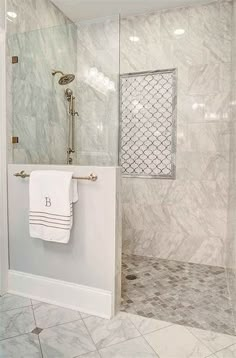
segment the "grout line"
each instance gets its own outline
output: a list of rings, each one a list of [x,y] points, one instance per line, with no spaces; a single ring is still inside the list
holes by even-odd
[[[94,344],[94,345],[96,348],[97,351],[98,349],[97,345],[96,345],[94,340],[92,336],[89,331],[89,330],[83,318],[82,317],[82,321],[89,336]],[[85,319],[88,318],[87,316]]]
[[[208,356],[209,358],[212,354],[216,353],[211,351],[213,350],[203,341],[199,338],[193,333],[189,330],[192,328],[194,327],[192,327],[184,326],[189,333],[199,342],[203,345],[210,351],[213,353],[209,356]],[[211,332],[211,331],[204,330],[207,332]],[[212,332],[214,333],[215,333],[217,332]]]
[[[174,323],[168,322],[166,323],[170,323],[169,324],[163,327],[158,328],[144,334],[141,332],[140,331],[135,325],[129,317],[127,317],[134,326],[137,329],[141,336],[142,336],[153,333],[157,331],[162,330],[171,326],[175,325]],[[154,319],[156,318],[151,318],[143,316],[137,314],[135,315],[136,314],[127,313],[128,315],[132,315],[140,317],[144,319],[157,321],[157,322],[162,320]],[[162,322],[164,322],[163,320]]]
[[[142,335],[141,335],[134,337],[122,340],[122,341],[110,344],[110,345],[103,347],[99,349],[98,350],[102,351],[101,350],[109,348],[117,345],[120,344],[130,341],[131,341],[138,338],[142,337]]]
[[[39,345],[42,358],[43,358],[43,353],[40,339],[39,334],[37,335],[38,339]],[[35,327],[37,327],[37,324],[35,315],[33,307],[33,304],[32,306],[32,310],[35,323]],[[31,303],[32,305],[32,301],[31,299]]]
[[[38,338],[38,340],[41,354],[42,358],[44,357],[41,343],[39,335],[37,336]]]
[[[160,358],[160,357],[156,351],[154,349],[149,343],[144,335],[141,336],[143,337],[145,341],[152,350],[157,356],[159,358]]]
[[[206,346],[206,343],[200,338],[195,335],[194,332],[191,332],[192,329],[196,329],[206,332],[211,333],[217,335],[224,335],[235,338],[236,339],[236,336],[227,334],[228,333],[224,333],[213,331],[208,330],[194,327],[188,326],[184,326],[191,334],[203,344]],[[208,349],[211,350],[213,354],[217,352],[213,352],[211,348],[207,346]],[[227,347],[232,346],[230,345],[224,348],[223,349],[227,348]],[[236,344],[236,340],[235,342],[231,345],[235,344]]]
[[[32,307],[32,305],[30,304],[28,305],[22,306],[14,308],[9,309],[2,311],[0,311],[0,314],[4,313],[18,309],[24,309],[22,308]]]
[[[130,320],[128,319],[130,322],[138,332],[140,335],[138,336],[126,339],[120,342],[114,343],[104,347],[100,348],[98,348],[93,339],[91,335],[85,322],[84,323],[84,319],[82,319],[89,335],[91,338],[94,344],[98,351],[98,352],[100,356],[100,350],[108,348],[124,342],[129,341],[133,339],[138,338],[142,336],[141,334]],[[101,317],[93,316],[94,317],[100,318]],[[111,322],[113,320],[107,320]],[[85,319],[88,318],[87,316]]]
[[[78,319],[77,319],[70,321],[62,323],[61,323],[51,326],[43,328],[39,327],[40,328],[44,331],[45,330],[52,329],[52,328],[61,326],[76,322],[81,321],[83,320],[80,318]]]
[[[92,351],[85,353],[84,353],[81,355],[73,357],[74,358],[82,358],[90,354],[94,353],[98,353],[99,357],[101,357],[98,350],[94,350],[96,351]]]
[[[14,336],[8,337],[0,340],[0,345],[1,343],[1,342],[15,338],[20,337],[22,336],[31,334],[31,332],[28,332]]]
[[[220,352],[233,346],[236,345],[236,343],[234,343],[230,345],[219,350],[214,352],[213,354],[216,354]]]

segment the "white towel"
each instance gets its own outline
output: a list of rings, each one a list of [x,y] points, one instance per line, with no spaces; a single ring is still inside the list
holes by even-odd
[[[73,222],[73,204],[78,200],[77,181],[72,179],[73,174],[72,172],[52,171],[46,170],[44,171],[33,171],[30,176],[30,186],[29,190],[30,200],[29,225],[30,229],[30,236],[34,238],[38,238],[46,241],[50,241],[62,243],[68,243]]]

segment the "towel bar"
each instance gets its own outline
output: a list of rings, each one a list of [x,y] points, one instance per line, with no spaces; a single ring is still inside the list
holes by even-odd
[[[88,176],[78,177],[74,177],[73,175],[73,179],[84,180],[89,180],[94,182],[97,181],[98,177],[94,174],[92,173]],[[14,176],[23,178],[23,179],[31,176],[30,175],[30,174],[25,173],[25,171],[20,171],[22,172],[16,173],[15,172]]]

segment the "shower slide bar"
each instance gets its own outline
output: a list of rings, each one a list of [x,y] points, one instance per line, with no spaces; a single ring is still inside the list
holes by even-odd
[[[74,177],[73,175],[73,179],[82,180],[88,180],[93,182],[97,181],[98,177],[98,176],[92,173],[88,176],[76,177],[76,176]],[[14,176],[23,178],[23,179],[31,176],[30,175],[30,174],[25,173],[24,169],[23,171],[19,172],[20,173],[15,173]]]

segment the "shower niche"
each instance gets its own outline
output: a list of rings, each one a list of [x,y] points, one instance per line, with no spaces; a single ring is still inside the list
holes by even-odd
[[[176,85],[176,77],[177,73],[176,69],[168,69],[149,72],[142,72],[125,74],[121,76],[121,145],[120,160],[123,176],[128,177],[162,178],[175,179],[175,174],[176,131],[176,100],[177,96]]]

